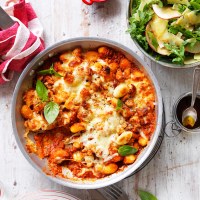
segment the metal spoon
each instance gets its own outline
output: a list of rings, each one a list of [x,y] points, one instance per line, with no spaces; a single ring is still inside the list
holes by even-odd
[[[194,110],[194,106],[196,98],[198,88],[200,81],[200,66],[199,66],[195,68],[193,74],[193,78],[192,95],[191,106],[185,110],[183,111],[182,118],[182,124],[186,127],[190,127],[192,128],[195,124],[197,120],[197,113],[195,109]]]

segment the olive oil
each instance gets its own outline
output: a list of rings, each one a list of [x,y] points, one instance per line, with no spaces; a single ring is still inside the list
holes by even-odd
[[[195,124],[193,125],[195,126],[190,125],[190,123],[191,119],[187,119],[190,121],[188,121],[183,124],[182,121],[182,117],[183,111],[189,107],[190,107],[191,103],[191,96],[186,96],[182,98],[179,102],[177,106],[176,114],[178,119],[181,124],[185,125],[186,128],[190,129],[194,129],[200,127],[200,97],[197,96],[194,106],[194,108],[197,112],[197,120]]]

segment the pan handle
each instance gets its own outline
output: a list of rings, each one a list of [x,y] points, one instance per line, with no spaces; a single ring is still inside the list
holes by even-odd
[[[182,131],[180,127],[177,126],[175,121],[174,120],[170,120],[172,121],[167,122],[164,129],[164,132],[167,137],[174,137],[178,136],[181,132]]]

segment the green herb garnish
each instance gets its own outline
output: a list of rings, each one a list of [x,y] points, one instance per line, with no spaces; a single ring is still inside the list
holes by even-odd
[[[64,77],[58,73],[54,70],[53,63],[49,69],[39,71],[38,74],[43,75],[48,75],[46,74],[54,75],[58,77]]]
[[[46,104],[44,108],[44,114],[45,118],[49,124],[53,123],[57,117],[59,113],[59,105],[57,103],[53,102],[50,102]]]
[[[149,38],[151,41],[151,42],[155,49],[157,49],[159,45],[156,38],[155,37],[153,33],[149,31],[148,33],[147,33]]]
[[[116,110],[118,111],[119,110],[122,108],[123,104],[122,100],[118,99],[117,104]]]
[[[145,34],[146,25],[151,19],[153,15],[153,11],[150,7],[148,8],[145,6],[142,11],[134,9],[132,13],[132,15],[129,20],[130,24],[128,31],[130,33],[131,37],[136,39],[141,46],[146,50],[148,49],[148,43],[146,39]],[[139,6],[138,4],[137,7]],[[139,2],[138,0],[137,2]]]
[[[124,145],[120,147],[119,146],[118,152],[121,156],[125,156],[129,155],[134,154],[138,151],[137,149],[128,145]]]
[[[178,11],[181,13],[183,13],[187,7],[187,6],[182,4],[178,4]]]
[[[36,90],[37,94],[42,101],[47,101],[48,99],[48,91],[45,85],[39,80],[37,80],[36,85]]]
[[[138,193],[141,199],[142,200],[158,200],[154,195],[148,192],[141,190],[139,190]]]
[[[59,105],[56,103],[50,101],[50,102],[47,103],[44,108],[44,116],[45,118],[49,124],[53,123],[53,122],[57,117],[59,113]],[[49,101],[48,94],[48,90],[43,83],[39,80],[37,80],[36,85],[36,91],[39,97],[43,102],[46,101],[46,102]]]
[[[173,25],[169,26],[168,30],[171,34],[172,33],[176,35],[178,32],[182,33],[185,38],[186,39],[195,38],[199,38],[200,40],[200,31],[191,31],[184,28],[180,26],[171,26]]]
[[[170,57],[171,56],[174,57],[172,60],[173,63],[179,64],[181,64],[179,65],[184,64],[184,57],[185,59],[184,50],[184,45],[182,45],[179,47],[175,45],[171,44],[169,44],[165,43],[164,45],[166,49],[170,51],[171,53]]]
[[[200,0],[191,0],[190,3],[191,7],[195,10],[200,10]]]

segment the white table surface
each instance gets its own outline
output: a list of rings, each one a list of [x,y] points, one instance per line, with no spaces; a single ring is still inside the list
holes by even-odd
[[[172,106],[177,98],[183,93],[190,90],[192,77],[192,69],[185,69],[179,70],[166,68],[158,65],[143,56],[138,50],[127,33],[126,16],[127,0],[108,0],[108,3],[95,4],[91,6],[84,5],[80,0],[30,0],[45,30],[45,41],[47,47],[56,42],[73,37],[84,36],[96,36],[111,39],[121,43],[129,47],[145,60],[156,76],[160,85],[166,110],[166,121],[171,120]],[[200,134],[184,134],[184,133],[175,138],[169,138],[165,137],[160,149],[151,162],[141,171],[135,175],[125,180],[121,181],[118,185],[122,187],[128,193],[129,197],[135,200],[140,200],[136,193],[139,188],[150,191],[157,196],[159,200],[200,200]],[[3,182],[7,196],[12,199],[26,193],[36,191],[43,188],[64,190],[82,199],[87,200],[91,199],[86,190],[77,190],[63,187],[49,180],[37,172],[25,159],[19,149],[15,141],[11,124],[11,106],[12,94],[18,78],[20,74],[16,74],[12,81],[0,86],[0,181]],[[0,0],[0,5],[3,5],[4,0]]]

